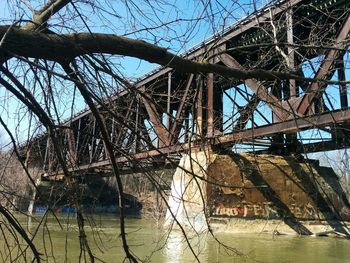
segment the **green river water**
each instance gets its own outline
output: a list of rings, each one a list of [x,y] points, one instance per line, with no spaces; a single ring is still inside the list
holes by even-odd
[[[237,250],[247,257],[237,256],[233,251],[224,248],[208,234],[195,235],[188,232],[191,243],[201,262],[318,262],[350,262],[350,241],[341,238],[315,237],[273,236],[269,234],[245,234],[217,233],[216,237],[224,244]],[[160,227],[152,220],[136,219],[127,219],[127,236],[131,250],[141,259],[147,262],[161,263],[196,262],[180,232],[175,230],[170,233]],[[60,224],[51,216],[44,220],[43,227],[39,227],[34,241],[40,252],[45,254],[44,258],[51,262],[78,262],[79,252],[79,245],[77,235],[77,226],[74,221],[74,217],[59,217]],[[106,262],[123,262],[124,256],[118,235],[118,219],[113,216],[99,216],[87,217],[86,224],[95,226],[86,228],[90,243],[96,256]],[[0,222],[2,232],[0,246],[1,258],[2,262],[24,262],[23,257],[16,260],[16,255],[25,247],[22,241],[19,246],[5,229],[4,222]],[[39,222],[32,219],[30,223],[23,215],[18,220],[27,230],[33,233],[37,228]]]

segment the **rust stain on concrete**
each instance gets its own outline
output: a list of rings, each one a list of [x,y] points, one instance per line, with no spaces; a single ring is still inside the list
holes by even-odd
[[[263,154],[259,155],[246,154],[232,155],[217,155],[214,161],[208,166],[207,179],[212,183],[207,184],[207,197],[210,216],[273,219],[291,215],[300,220],[321,220],[342,218],[350,221],[348,200],[340,185],[337,177],[332,169],[305,162],[298,161],[291,157],[287,157]]]

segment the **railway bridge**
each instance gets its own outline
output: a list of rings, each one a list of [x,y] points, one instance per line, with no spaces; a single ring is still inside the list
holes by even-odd
[[[125,89],[101,101],[98,107],[102,113],[115,151],[114,157],[124,170],[133,165],[131,160],[135,160],[153,165],[164,162],[164,158],[175,158],[192,148],[209,147],[217,149],[230,149],[236,145],[248,145],[242,150],[283,154],[302,153],[340,149],[348,147],[348,122],[350,118],[348,101],[349,63],[348,53],[350,22],[348,1],[337,0],[323,1],[319,0],[309,1],[292,0],[276,2],[234,24],[223,32],[212,37],[188,51],[182,57],[190,60],[221,65],[240,70],[256,70],[258,76],[260,70],[280,72],[285,74],[285,79],[278,76],[274,79],[265,79],[262,71],[260,78],[242,79],[234,79],[211,73],[186,73],[166,67],[156,69],[134,83],[125,83]],[[67,156],[74,161],[71,168],[75,171],[91,169],[103,169],[109,166],[109,162],[99,128],[90,110],[84,110],[65,123],[59,132],[64,150]],[[44,170],[51,173],[57,170],[57,161],[55,161],[51,141],[44,134],[31,141],[37,160],[44,165]]]
[[[349,128],[350,114],[348,89],[350,72],[349,65],[350,2],[346,0],[290,0],[275,2],[246,17],[183,54],[181,58],[205,64],[221,65],[222,74],[186,69],[182,70],[165,67],[158,68],[133,83],[121,80],[126,88],[99,101],[97,106],[104,119],[114,151],[114,156],[108,155],[100,128],[90,110],[84,110],[58,128],[59,137],[70,171],[78,174],[87,173],[107,174],[111,169],[111,158],[115,159],[121,172],[128,173],[156,169],[177,164],[184,155],[190,156],[194,152],[206,152],[221,153],[244,152],[249,155],[236,162],[236,166],[242,163],[254,164],[271,161],[276,173],[283,167],[290,170],[285,176],[291,175],[296,164],[304,174],[304,179],[314,172],[305,172],[305,167],[287,159],[312,152],[342,149],[349,147]],[[61,173],[60,166],[55,157],[51,140],[47,135],[41,135],[30,141],[31,157],[47,174],[56,176]],[[265,204],[277,203],[276,214],[284,210],[289,221],[296,210],[290,209],[294,201],[286,201],[287,205],[275,198],[276,191],[265,192],[270,179],[251,176],[251,169],[247,176],[253,183],[246,190],[258,185],[263,186],[259,193],[252,193],[259,200],[266,200]],[[215,215],[269,215],[265,208],[247,208],[241,203],[230,210],[227,203],[237,202],[221,199],[220,203],[211,203]],[[323,218],[327,219],[332,209],[326,197],[316,202],[310,195],[310,191],[322,191],[306,179],[309,191],[296,195],[304,210],[322,207]],[[257,78],[230,78],[225,73],[225,68],[254,71]],[[208,190],[208,194],[232,196],[247,196],[247,192],[230,190]],[[332,184],[344,206],[348,208],[348,201],[336,180]],[[250,154],[265,156],[254,162]],[[300,233],[309,233],[301,226],[296,226]],[[299,178],[288,178],[292,182],[304,180]],[[275,77],[265,72],[279,72]],[[299,218],[308,218],[304,212]],[[330,171],[328,177],[336,178]],[[292,220],[288,224],[299,225]],[[328,183],[327,174],[323,180]],[[313,218],[320,216],[312,213]]]

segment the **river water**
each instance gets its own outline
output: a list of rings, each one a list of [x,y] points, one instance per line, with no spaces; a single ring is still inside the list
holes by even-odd
[[[216,238],[225,245],[220,245],[209,233],[196,234],[188,232],[190,242],[201,262],[316,262],[350,262],[350,241],[341,238],[319,237],[273,236],[269,234],[246,234],[216,233]],[[148,262],[161,263],[196,262],[190,250],[180,231],[174,230],[170,232],[160,227],[153,220],[137,219],[127,219],[127,236],[131,250],[142,260]],[[63,216],[58,217],[60,223],[52,216],[33,219],[29,222],[24,216],[20,216],[19,221],[31,233],[38,230],[34,240],[39,250],[49,262],[78,262],[79,252],[79,246],[77,234],[77,226],[73,217]],[[118,234],[119,221],[116,217],[109,215],[97,215],[87,217],[86,225],[94,225],[86,229],[94,254],[105,262],[123,262],[124,256]],[[8,232],[6,238],[7,246],[3,235],[1,235],[0,246],[0,254],[2,262],[24,262],[23,257],[15,261],[20,249],[24,248],[23,242],[19,247]],[[235,250],[245,255],[243,256],[236,255]],[[39,220],[43,221],[38,229]],[[8,245],[12,250],[7,249]]]

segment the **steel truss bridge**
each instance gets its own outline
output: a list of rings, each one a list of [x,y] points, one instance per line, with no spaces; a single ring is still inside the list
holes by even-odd
[[[110,97],[98,106],[103,115],[110,134],[110,139],[115,149],[115,157],[121,168],[127,170],[134,166],[134,160],[152,167],[164,164],[167,158],[176,158],[185,152],[204,147],[210,147],[216,150],[231,150],[234,145],[247,145],[247,150],[257,152],[261,151],[282,154],[292,154],[339,149],[348,147],[350,111],[348,102],[349,60],[350,2],[346,0],[292,0],[278,2],[255,13],[235,24],[219,35],[215,36],[184,54],[185,58],[196,61],[203,61],[243,70],[272,70],[297,74],[301,78],[285,80],[248,79],[244,80],[226,78],[212,73],[206,74],[186,74],[167,67],[157,69],[117,94]],[[86,110],[65,123],[60,132],[60,139],[67,157],[71,162],[71,171],[99,171],[108,170],[110,164],[99,129],[91,112]],[[59,170],[59,165],[55,159],[51,142],[47,136],[43,135],[29,142],[39,164],[44,164],[44,170],[51,173]],[[319,136],[312,135],[316,129]]]

